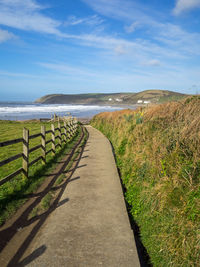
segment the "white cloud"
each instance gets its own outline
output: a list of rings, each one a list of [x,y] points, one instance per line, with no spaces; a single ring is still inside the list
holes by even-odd
[[[35,2],[31,0],[0,0],[0,4],[6,6],[8,6],[12,8],[20,7],[22,9],[27,9],[31,10],[32,8],[32,10],[41,9],[42,7]]]
[[[90,46],[94,48],[98,48],[114,52],[118,54],[127,54],[130,58],[143,57],[141,58],[149,57],[149,55],[152,57],[158,57],[179,58],[183,58],[182,52],[174,50],[174,47],[170,48],[171,47],[164,47],[157,44],[148,40],[140,39],[132,40],[128,40],[121,38],[114,37],[106,35],[85,34],[79,35],[69,35],[65,34],[64,37],[69,38],[76,40],[79,45],[82,44],[80,45]]]
[[[123,0],[81,0],[87,4],[98,13],[113,19],[127,21],[125,22],[132,23],[134,19],[134,21],[138,21],[141,25],[147,24],[150,25],[158,23],[149,15],[147,13],[149,10],[149,13],[153,15],[153,14],[158,13],[154,10],[150,10],[145,6],[138,3],[135,2],[137,1]],[[145,14],[144,10],[146,10],[147,11]]]
[[[94,26],[102,24],[105,21],[102,19],[97,15],[92,15],[94,16],[91,16],[83,18],[77,18],[76,16],[72,16],[68,17],[68,19],[64,24],[67,26],[73,26],[81,24],[85,24],[87,25]]]
[[[161,62],[160,61],[156,59],[151,59],[153,60],[149,60],[147,61],[142,63],[142,65],[146,66],[150,66],[151,68],[151,66],[156,67],[161,66]]]
[[[0,29],[0,43],[2,43],[10,39],[15,38],[15,35],[11,33],[8,32],[8,31]]]
[[[62,63],[48,63],[42,62],[37,64],[43,67],[57,72],[67,76],[72,76],[77,77],[77,75],[80,76],[90,76],[90,77],[94,76],[94,75],[93,71],[79,68],[80,67],[75,67]]]
[[[34,75],[33,75],[22,73],[7,72],[7,71],[0,70],[0,76],[17,77],[15,78],[19,77],[30,78],[38,78],[38,76]]]
[[[200,6],[200,0],[177,0],[176,3],[176,5],[173,11],[174,14],[177,15],[181,14],[181,13],[195,8],[199,8]]]
[[[153,49],[152,53],[156,54],[156,50],[163,56],[169,54],[170,57],[189,57],[192,55],[200,55],[200,33],[191,33],[185,30],[180,26],[175,24],[169,23],[162,23],[163,14],[157,13],[153,10],[145,6],[134,1],[125,0],[81,0],[86,3],[97,12],[105,16],[119,20],[120,20],[126,23],[134,20],[140,25],[141,31],[145,30],[143,39],[136,39],[132,42],[139,44],[142,50],[146,52],[149,48],[145,48],[145,45]],[[199,4],[200,0],[179,0],[176,4],[183,2],[187,3],[189,7]],[[137,27],[137,25],[130,25],[129,30],[134,30],[134,26]],[[151,53],[150,48],[148,53]]]
[[[121,45],[117,45],[114,50],[118,55],[122,55],[126,53],[126,52],[125,48]]]
[[[127,26],[125,26],[125,30],[127,33],[131,33],[135,31],[139,23],[137,22],[133,22],[131,25]]]
[[[44,7],[31,0],[0,0],[0,25],[4,25],[6,26],[23,30],[35,31],[38,32],[51,34],[62,35],[58,29],[58,27],[62,24],[58,21],[53,19],[42,14],[40,10],[42,10]]]
[[[177,51],[183,55],[189,56],[194,55],[200,55],[200,33],[192,33],[184,31],[180,26],[169,23],[161,25],[160,26],[160,31],[155,38],[168,46]]]

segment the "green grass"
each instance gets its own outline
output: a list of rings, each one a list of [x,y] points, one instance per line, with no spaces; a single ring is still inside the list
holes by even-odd
[[[69,170],[73,167],[74,163],[74,162],[78,157],[82,149],[82,148],[85,144],[87,140],[88,136],[88,135],[85,129],[84,130],[84,137],[80,144],[74,153],[72,157],[64,171],[66,172],[71,171]],[[66,175],[65,174],[61,174],[58,178],[55,183],[55,185],[57,185],[61,184],[66,177]]]
[[[29,216],[29,220],[30,219],[43,213],[49,209],[52,201],[54,197],[54,195],[52,191],[50,191],[50,192],[46,194],[39,204],[32,210]]]
[[[75,161],[79,156],[87,140],[88,134],[87,136],[87,132],[85,128],[83,128],[84,135],[83,139],[76,149],[71,159],[67,165],[64,171],[57,179],[54,184],[49,193],[45,195],[45,196],[42,200],[32,211],[29,216],[29,219],[41,214],[49,209],[52,202],[55,198],[57,193],[57,191],[56,187],[62,183],[67,179],[68,179],[71,172],[70,172],[74,166],[75,165]]]
[[[141,110],[134,111],[128,110],[116,112],[99,114],[93,118],[92,125],[101,131],[109,138],[113,145],[115,151],[117,163],[120,170],[123,183],[126,188],[126,200],[129,204],[131,208],[131,213],[140,228],[142,242],[146,248],[151,260],[153,266],[163,267],[168,266],[200,266],[200,162],[200,141],[199,137],[200,131],[200,99],[196,97],[187,99],[177,103],[170,103]]]
[[[1,142],[14,139],[22,138],[22,134],[23,130],[24,127],[28,129],[29,129],[29,134],[31,135],[35,134],[40,133],[41,129],[41,125],[45,125],[46,127],[46,131],[51,129],[51,124],[49,123],[41,123],[36,121],[26,122],[3,121],[0,121],[0,142]],[[18,143],[13,145],[0,148],[0,161],[15,155],[19,153],[22,153],[22,143]],[[0,170],[0,175],[1,179],[9,174],[22,167],[22,158],[19,159],[6,165],[1,167]],[[41,137],[40,137],[30,140],[30,143],[29,148],[31,148],[37,145],[41,144]],[[30,154],[29,162],[41,155],[41,149],[40,149]],[[37,164],[30,168],[30,175],[32,175],[39,166],[41,166],[41,162]],[[51,153],[47,155],[47,162],[52,159],[52,157]],[[52,139],[51,138],[51,133],[50,133],[46,135],[46,140]],[[46,148],[47,152],[51,147],[51,143],[49,143]],[[58,143],[58,139],[57,138],[56,143],[57,144]]]
[[[55,163],[58,159],[62,158],[63,154],[71,150],[74,145],[77,141],[80,135],[80,126],[77,134],[71,142],[61,148],[57,148],[57,151],[55,157],[50,153],[48,154],[47,159],[47,164],[43,165],[41,161],[40,161],[31,167],[29,173],[29,179],[26,178],[21,174],[17,176],[10,181],[6,183],[0,187],[0,225],[15,212],[17,208],[21,206],[26,200],[25,195],[35,191],[38,187],[43,182],[45,178],[44,174],[48,171],[49,172],[55,168]],[[40,132],[40,127],[45,124],[36,121],[28,122],[22,122],[0,121],[0,142],[14,139],[22,137],[22,131],[24,126],[30,130],[30,135],[35,134]],[[22,145],[20,142],[19,144],[13,145],[6,147],[0,148],[0,160],[2,160],[18,153],[22,153]],[[0,170],[1,179],[10,173],[11,173],[22,166],[22,160],[21,159],[14,161],[6,166],[1,167]],[[31,153],[30,161],[37,157],[41,155],[41,150]],[[36,146],[41,142],[39,138],[31,140],[30,147]],[[50,130],[50,123],[45,123],[46,127],[46,130]],[[51,134],[47,134],[47,140],[51,138]],[[51,149],[51,144],[47,145],[47,150]]]

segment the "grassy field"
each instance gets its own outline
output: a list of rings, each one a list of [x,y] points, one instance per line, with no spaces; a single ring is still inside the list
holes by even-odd
[[[80,127],[77,135],[70,143],[65,146],[61,148],[57,148],[56,153],[56,157],[53,157],[51,153],[48,154],[46,159],[48,164],[43,165],[41,161],[30,167],[29,176],[28,180],[21,174],[17,176],[10,181],[6,183],[0,187],[0,225],[11,215],[12,215],[19,206],[23,204],[26,200],[23,196],[26,193],[34,192],[39,185],[43,182],[45,178],[43,175],[45,171],[55,167],[54,163],[66,150],[70,150],[74,144],[78,139],[80,135]],[[51,129],[51,124],[42,122],[34,121],[24,122],[4,121],[0,121],[0,142],[14,139],[21,138],[23,129],[25,127],[30,130],[30,135],[40,133],[41,125],[46,125],[46,131]],[[22,152],[22,143],[17,144],[1,148],[0,149],[0,161]],[[0,179],[4,178],[4,177],[18,169],[22,167],[22,160],[21,158],[1,167],[0,168]],[[30,140],[30,148],[40,144],[41,142],[41,137],[40,137]],[[30,154],[30,161],[31,161],[41,155],[41,149],[40,149]],[[51,134],[46,134],[46,140],[51,139]],[[51,147],[51,143],[49,143],[46,148],[47,152]],[[57,144],[58,140],[57,138],[56,142]]]
[[[100,114],[94,117],[92,121],[92,125],[104,133],[110,140],[114,147],[118,166],[120,170],[123,183],[126,189],[126,201],[131,205],[131,214],[138,224],[140,228],[142,241],[150,256],[153,266],[163,267],[168,266],[200,266],[200,164],[200,97],[191,97],[184,100],[155,106],[144,109],[139,109],[135,111],[127,110]]]

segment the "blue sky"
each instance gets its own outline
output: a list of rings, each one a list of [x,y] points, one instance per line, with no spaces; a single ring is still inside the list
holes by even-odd
[[[134,92],[149,89],[165,89],[191,94],[200,93],[200,0],[105,0],[0,0],[0,101],[11,100],[33,100],[46,94],[59,93]]]

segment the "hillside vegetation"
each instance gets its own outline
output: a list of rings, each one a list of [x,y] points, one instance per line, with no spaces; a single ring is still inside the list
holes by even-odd
[[[182,98],[186,96],[186,95],[175,92],[163,90],[147,90],[142,92],[136,93],[124,93],[102,94],[77,94],[72,95],[60,94],[53,94],[44,96],[40,98],[35,101],[36,103],[49,104],[89,104],[93,105],[98,104],[102,105],[105,104],[113,105],[120,104],[136,104],[138,100],[147,101],[151,102],[152,103],[158,103],[168,101],[177,100]]]
[[[113,145],[116,154],[117,164],[120,170],[123,183],[126,188],[126,199],[131,207],[131,213],[138,224],[140,228],[142,241],[148,252],[153,266],[200,266],[200,189],[199,185],[200,179],[200,97],[190,97],[183,100],[136,110],[137,111],[128,110],[106,113],[102,113],[94,117],[92,121],[92,125],[101,131],[109,138]]]

